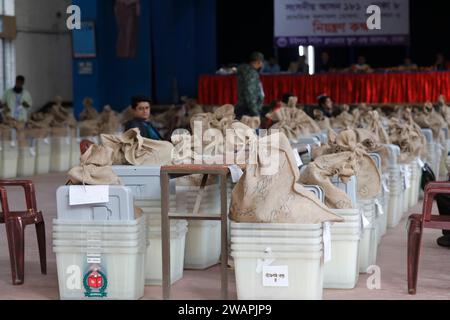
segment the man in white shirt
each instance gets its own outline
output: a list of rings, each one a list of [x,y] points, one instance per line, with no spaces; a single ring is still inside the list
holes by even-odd
[[[24,89],[25,77],[19,75],[16,79],[16,83],[14,87],[5,91],[2,101],[4,105],[3,115],[11,117],[18,121],[26,122],[28,119],[28,112],[32,105],[32,99],[30,93]]]

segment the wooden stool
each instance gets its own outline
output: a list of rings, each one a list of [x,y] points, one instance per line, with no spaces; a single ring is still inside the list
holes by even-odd
[[[224,165],[175,165],[173,166],[163,166],[161,169],[160,181],[161,179],[161,204],[162,226],[162,234],[163,290],[163,299],[166,300],[170,299],[171,280],[170,255],[170,219],[183,220],[221,220],[221,282],[222,300],[228,300],[228,282],[227,265],[228,261],[227,210],[227,179],[230,172],[228,167]],[[195,203],[193,213],[189,215],[185,215],[174,213],[169,213],[169,180],[180,177],[197,174],[203,175],[201,186]],[[209,175],[218,176],[220,184],[221,200],[221,216],[204,214],[198,212],[206,183]]]

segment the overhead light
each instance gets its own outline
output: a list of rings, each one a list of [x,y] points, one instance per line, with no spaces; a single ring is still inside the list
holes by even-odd
[[[315,73],[315,50],[313,46],[308,46],[308,53],[307,55],[308,59],[309,71],[310,75],[316,74]]]

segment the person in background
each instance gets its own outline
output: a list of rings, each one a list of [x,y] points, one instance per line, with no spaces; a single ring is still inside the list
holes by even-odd
[[[16,77],[16,82],[14,88],[9,89],[5,91],[3,98],[4,107],[3,114],[5,116],[9,116],[13,118],[18,121],[24,122],[28,121],[28,112],[32,106],[32,98],[29,92],[24,89],[25,80],[24,76],[20,75]]]
[[[303,56],[300,56],[297,62],[293,62],[289,65],[288,72],[288,73],[297,74],[309,74],[309,66],[306,62],[306,56],[302,55]]]
[[[125,124],[125,132],[131,129],[138,128],[142,137],[154,140],[163,140],[160,134],[153,126],[149,121],[151,113],[151,101],[147,98],[142,96],[132,97],[132,105],[131,105],[134,116],[134,118]]]
[[[438,71],[443,71],[447,70],[447,67],[445,58],[443,54],[442,53],[438,53],[436,56],[436,61],[434,65],[435,70]]]
[[[325,95],[322,95],[318,97],[318,102],[319,110],[322,111],[324,116],[329,118],[334,117],[340,112],[334,108],[334,106],[333,102],[329,96]]]
[[[403,64],[398,67],[398,70],[401,71],[414,71],[418,70],[418,66],[412,62],[411,58],[407,57],[404,60]]]
[[[322,52],[320,58],[320,63],[319,61],[317,72],[320,73],[324,73],[333,72],[333,66],[331,65],[330,58],[328,52]]]
[[[262,71],[263,74],[276,74],[280,73],[281,70],[277,60],[275,57],[272,57],[268,60],[270,61],[265,61]]]
[[[357,63],[353,65],[352,66],[351,68],[352,72],[357,73],[369,73],[373,72],[373,71],[370,66],[366,62],[366,58],[363,56],[359,56],[358,59]]]
[[[265,96],[259,72],[262,68],[264,64],[264,57],[262,53],[258,52],[251,53],[251,55],[248,63],[239,66],[237,74],[237,79],[238,101],[236,105],[236,117],[239,121],[244,115],[253,117],[256,116],[261,116],[262,108]]]

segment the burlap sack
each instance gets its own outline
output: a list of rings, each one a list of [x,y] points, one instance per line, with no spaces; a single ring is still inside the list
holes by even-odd
[[[307,166],[302,172],[299,180],[302,184],[309,185],[317,185],[322,187],[325,192],[325,204],[329,207],[335,209],[348,209],[353,208],[357,204],[352,204],[351,200],[344,191],[333,185],[330,179],[336,176],[338,176],[340,180],[346,183],[350,177],[354,176],[357,169],[356,155],[352,152],[344,152],[340,153],[321,156]]]
[[[401,123],[398,119],[394,118],[390,119],[389,132],[390,137],[392,143],[399,146],[401,151],[401,154],[399,158],[399,163],[409,163],[419,156],[425,155],[426,149],[427,144],[426,139],[422,133],[420,127],[412,121],[412,117],[410,114],[410,121],[406,123]]]
[[[98,130],[100,134],[113,134],[117,133],[120,129],[120,124],[118,116],[116,114],[109,105],[108,105],[104,107],[103,111],[100,115],[98,123]]]
[[[324,155],[333,154],[338,154],[342,152],[351,152],[355,153],[357,164],[356,168],[357,188],[358,199],[370,199],[376,197],[381,191],[381,176],[375,162],[366,151],[361,143],[358,143],[359,139],[365,141],[367,137],[373,136],[366,130],[358,129],[356,130],[345,130],[336,135],[332,132],[329,132],[328,138],[328,142],[319,148],[313,150],[313,157],[315,160]]]
[[[113,151],[107,147],[95,145],[91,145],[87,151],[80,158],[81,163],[80,166],[72,168],[68,174],[72,183],[76,184],[99,185],[120,185],[121,183],[119,178],[112,169],[112,155]]]
[[[172,154],[173,146],[171,143],[164,141],[157,141],[144,138],[140,135],[139,129],[135,128],[128,131],[121,135],[108,135],[102,134],[101,137],[103,145],[112,149],[113,151],[113,163],[116,165],[134,165],[138,166],[145,165],[164,165],[172,163]]]
[[[304,111],[296,108],[283,107],[278,110],[274,112],[269,113],[266,117],[276,123],[269,129],[274,130],[279,130],[287,136],[289,140],[294,140],[301,136],[309,136],[310,134],[317,133],[321,131],[321,129],[314,120],[307,115]]]
[[[448,128],[448,124],[442,116],[442,115],[435,111],[432,104],[428,102],[423,107],[422,112],[418,113],[414,118],[414,121],[422,128],[426,128],[431,129],[433,133],[433,137],[435,141],[443,141],[443,135],[442,128]]]
[[[27,123],[27,127],[31,128],[32,129],[49,129],[54,119],[54,116],[50,114],[38,113],[33,113]]]
[[[128,106],[119,116],[119,120],[122,125],[128,122],[133,119],[134,119],[134,114],[133,110],[131,106]]]
[[[51,107],[50,113],[53,117],[53,121],[51,122],[51,126],[54,127],[67,127],[67,126],[72,128],[76,127],[77,123],[77,122],[73,114],[69,112],[69,111],[62,106],[62,98],[60,97],[56,97],[56,104]]]
[[[256,117],[244,116],[241,118],[241,122],[247,126],[252,129],[256,129],[260,128],[261,124],[261,120],[260,117]]]
[[[58,138],[72,137],[71,136],[72,132],[70,128],[71,127],[53,127],[50,129],[50,133],[51,137]]]
[[[330,118],[324,116],[322,111],[318,109],[316,109],[313,111],[314,117],[314,119],[321,131],[325,131],[332,130],[332,128]]]
[[[97,111],[93,106],[93,100],[90,98],[86,98],[83,100],[83,104],[84,108],[80,115],[80,121],[93,120],[97,119],[99,115]]]
[[[347,105],[342,105],[341,108],[342,112],[336,117],[332,119],[331,120],[331,124],[332,128],[337,129],[342,129],[353,128],[355,125],[355,117],[349,112],[351,108]]]
[[[368,130],[375,134],[375,137],[376,135],[378,141],[383,144],[389,144],[391,143],[388,135],[381,122],[380,116],[378,112],[376,111],[370,111],[369,114],[369,121],[367,129]]]
[[[276,134],[257,139],[257,164],[248,164],[246,171],[232,192],[232,198],[230,212],[230,219],[237,222],[262,223],[285,223],[316,224],[326,221],[339,222],[344,220],[333,214],[330,209],[320,202],[314,194],[308,191],[301,185],[296,183],[299,177],[299,173],[292,149],[287,138],[284,134]],[[273,171],[267,169],[277,163],[277,170]],[[263,145],[270,148],[270,155],[263,150],[268,150]]]
[[[83,137],[90,137],[99,135],[98,120],[88,120],[80,122],[79,121],[78,127],[79,125],[80,132],[80,136]]]

